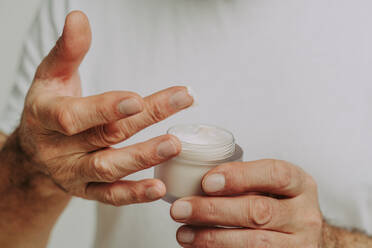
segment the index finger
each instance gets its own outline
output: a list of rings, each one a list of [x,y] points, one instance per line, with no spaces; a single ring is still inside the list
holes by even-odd
[[[180,86],[176,86],[155,93],[144,98],[144,107],[143,111],[128,118],[122,119],[118,121],[104,125],[97,129],[92,130],[83,134],[81,138],[85,143],[88,143],[91,148],[104,147],[113,145],[121,142],[129,138],[136,133],[175,114],[180,111],[189,107],[193,104],[194,98],[187,87]]]
[[[304,190],[306,175],[302,169],[285,161],[271,159],[262,160],[249,162],[237,162],[224,164],[213,169],[204,176],[202,183],[203,190],[210,195],[226,195],[239,194],[251,192],[256,192],[288,197],[294,197],[300,195]]]

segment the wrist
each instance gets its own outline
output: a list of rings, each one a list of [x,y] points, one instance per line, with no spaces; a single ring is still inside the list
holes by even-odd
[[[0,205],[1,212],[0,219],[5,220],[0,225],[0,246],[11,247],[23,247],[27,244],[39,244],[34,247],[43,247],[48,240],[49,234],[57,219],[67,205],[71,197],[62,190],[45,174],[39,170],[37,168],[23,151],[19,143],[18,131],[15,131],[12,135],[8,137],[4,145],[0,151],[0,196],[1,200]]]
[[[54,195],[69,197],[49,176],[39,169],[40,167],[33,162],[31,157],[23,148],[20,141],[19,130],[18,128],[6,140],[0,152],[0,165],[1,173],[0,178],[2,183],[0,185],[0,192],[7,190],[13,189],[19,192],[28,192],[32,191],[32,193],[41,197],[50,197]]]

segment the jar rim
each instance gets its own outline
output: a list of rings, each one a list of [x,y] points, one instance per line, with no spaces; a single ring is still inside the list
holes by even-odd
[[[177,161],[181,161],[182,163],[186,163],[192,166],[214,166],[219,165],[225,163],[237,161],[241,161],[241,160],[243,156],[243,151],[241,147],[237,144],[235,144],[235,146],[234,153],[230,156],[223,159],[215,160],[195,160],[187,158],[185,158],[181,156],[177,156],[171,159]]]
[[[190,160],[203,161],[205,162],[222,161],[234,155],[235,149],[235,138],[231,132],[223,128],[214,125],[204,124],[179,124],[172,127],[168,129],[167,134],[175,135],[177,137],[176,129],[180,129],[185,128],[185,130],[193,126],[198,127],[203,127],[216,129],[222,133],[227,134],[228,138],[226,141],[218,143],[212,144],[197,144],[185,141],[180,138],[182,148],[181,153],[177,156],[183,159]]]

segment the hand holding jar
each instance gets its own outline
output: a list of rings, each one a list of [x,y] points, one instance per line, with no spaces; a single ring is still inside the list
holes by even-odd
[[[183,146],[182,151],[179,156],[156,168],[156,176],[164,181],[167,188],[166,200],[173,203],[171,209],[171,216],[175,221],[187,224],[179,229],[177,233],[177,239],[182,247],[247,247],[251,248],[272,247],[284,248],[299,247],[322,247],[322,237],[323,219],[319,207],[316,182],[300,168],[288,162],[270,159],[248,162],[241,162],[242,151],[235,143],[232,134],[225,130],[214,127],[202,125],[192,125],[175,127],[167,131],[179,138]]]

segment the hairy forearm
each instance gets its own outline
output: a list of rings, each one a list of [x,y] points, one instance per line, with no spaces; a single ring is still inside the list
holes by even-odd
[[[365,234],[361,232],[357,231],[352,231],[337,227],[324,223],[323,232],[323,244],[322,248],[368,248],[372,247],[372,238]]]
[[[50,233],[57,219],[68,203],[70,197],[61,190],[45,175],[35,170],[23,153],[17,142],[17,132],[8,137],[0,133],[0,227],[0,247],[33,247],[37,248],[46,246]]]

